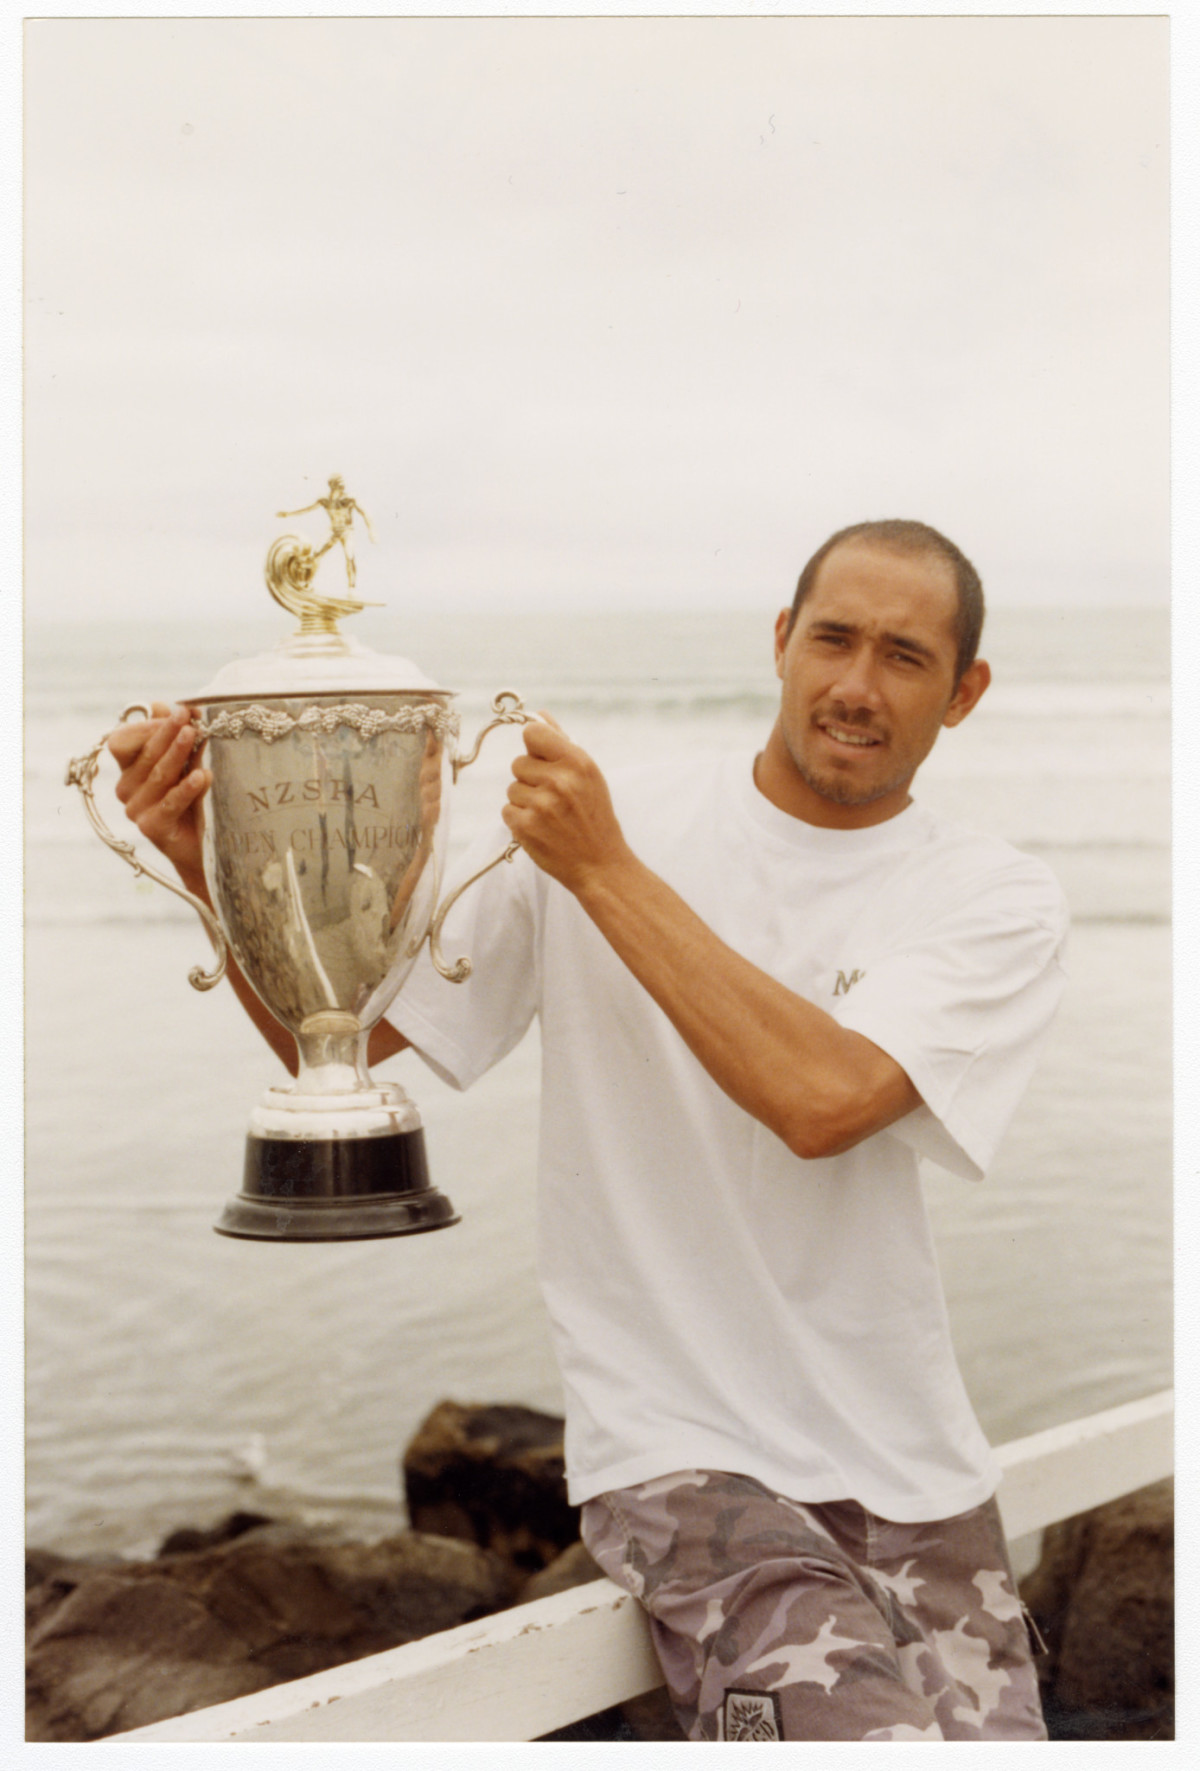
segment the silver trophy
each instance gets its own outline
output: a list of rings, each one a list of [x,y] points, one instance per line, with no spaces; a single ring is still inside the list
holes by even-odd
[[[420,1114],[401,1086],[372,1081],[365,1058],[370,1033],[401,989],[428,938],[434,966],[453,983],[470,975],[469,958],[447,963],[438,941],[445,914],[467,885],[517,852],[515,843],[438,906],[447,832],[447,787],[476,757],[489,730],[528,718],[517,694],[502,691],[470,754],[460,755],[453,697],[406,659],[376,653],[338,632],[338,620],[367,606],[355,598],[318,595],[312,584],[321,557],[340,542],[351,589],[356,582],[350,528],[357,505],[336,476],[320,506],[329,513],[332,534],[319,550],[295,534],[279,538],[268,551],[265,576],[273,597],[299,619],[299,628],[273,652],[228,664],[197,694],[185,696],[214,778],[204,806],[204,869],[214,910],[142,860],[104,824],[94,801],[94,783],[108,734],[68,767],[67,782],[80,788],[91,823],[105,843],[133,866],[188,901],[202,917],[218,955],[212,971],[194,968],[189,979],[201,991],[220,981],[229,951],[268,1009],[296,1038],[300,1071],[290,1087],[269,1087],[250,1118],[243,1185],[214,1227],[227,1236],[281,1241],[320,1241],[394,1236],[439,1228],[458,1221],[452,1204],[429,1181]],[[120,722],[148,710],[131,706]]]

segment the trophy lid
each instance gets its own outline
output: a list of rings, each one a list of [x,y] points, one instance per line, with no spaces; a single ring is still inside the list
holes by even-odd
[[[280,518],[322,509],[330,521],[330,536],[319,550],[301,536],[289,534],[278,537],[269,548],[264,569],[267,588],[278,605],[300,619],[300,628],[273,651],[228,663],[200,692],[183,698],[189,705],[226,700],[286,698],[330,694],[417,694],[450,696],[406,658],[375,652],[338,631],[338,620],[370,606],[353,594],[344,597],[318,592],[313,581],[321,560],[339,542],[344,552],[349,591],[354,589],[356,574],[351,536],[354,514],[360,514],[373,541],[374,535],[365,512],[347,492],[341,475],[329,479],[329,494],[298,510],[276,512]]]
[[[380,653],[339,632],[301,633],[295,633],[272,651],[234,660],[222,667],[202,690],[182,698],[185,703],[196,704],[227,700],[286,698],[324,694],[415,693],[448,696],[454,692],[441,688],[411,661],[400,656]]]

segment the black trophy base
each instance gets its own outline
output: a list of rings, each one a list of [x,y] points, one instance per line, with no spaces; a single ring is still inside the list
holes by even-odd
[[[243,1190],[229,1201],[215,1229],[220,1234],[235,1238],[289,1242],[361,1240],[408,1235],[446,1227],[460,1221],[449,1199],[430,1185],[422,1129],[376,1137],[341,1139],[272,1139],[251,1135],[247,1138]]]

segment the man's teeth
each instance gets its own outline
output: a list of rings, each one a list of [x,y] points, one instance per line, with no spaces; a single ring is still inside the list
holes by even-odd
[[[828,725],[821,729],[837,742],[863,747],[874,745],[878,741],[870,734],[856,733]]]

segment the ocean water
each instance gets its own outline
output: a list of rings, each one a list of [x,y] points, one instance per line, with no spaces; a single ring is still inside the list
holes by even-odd
[[[537,1032],[467,1095],[454,1094],[408,1054],[386,1065],[420,1104],[436,1179],[464,1215],[453,1230],[413,1239],[319,1247],[265,1246],[217,1238],[209,1227],[239,1180],[246,1116],[278,1069],[226,989],[198,997],[185,975],[210,949],[193,913],[104,850],[62,773],[136,699],[192,692],[228,657],[275,644],[280,629],[269,621],[208,637],[181,626],[84,625],[31,632],[26,665],[27,1155],[27,1394],[29,1535],[35,1543],[148,1550],[168,1525],[212,1519],[236,1505],[379,1523],[396,1518],[399,1450],[438,1399],[518,1401],[553,1411],[561,1400],[532,1265],[538,1071]],[[1166,611],[996,611],[988,620],[994,685],[967,724],[944,736],[917,783],[926,804],[1045,856],[1072,901],[1071,985],[1040,1069],[987,1183],[974,1189],[931,1167],[926,1177],[960,1363],[985,1428],[996,1442],[1158,1389],[1170,1381],[1171,1177],[1168,629]],[[509,685],[554,714],[608,768],[653,753],[760,744],[775,709],[770,611],[673,615],[363,618],[358,635],[458,689],[466,734],[483,723],[492,693]],[[518,736],[497,732],[454,793],[453,850],[496,817]],[[109,794],[106,816],[121,835],[124,818]]]

